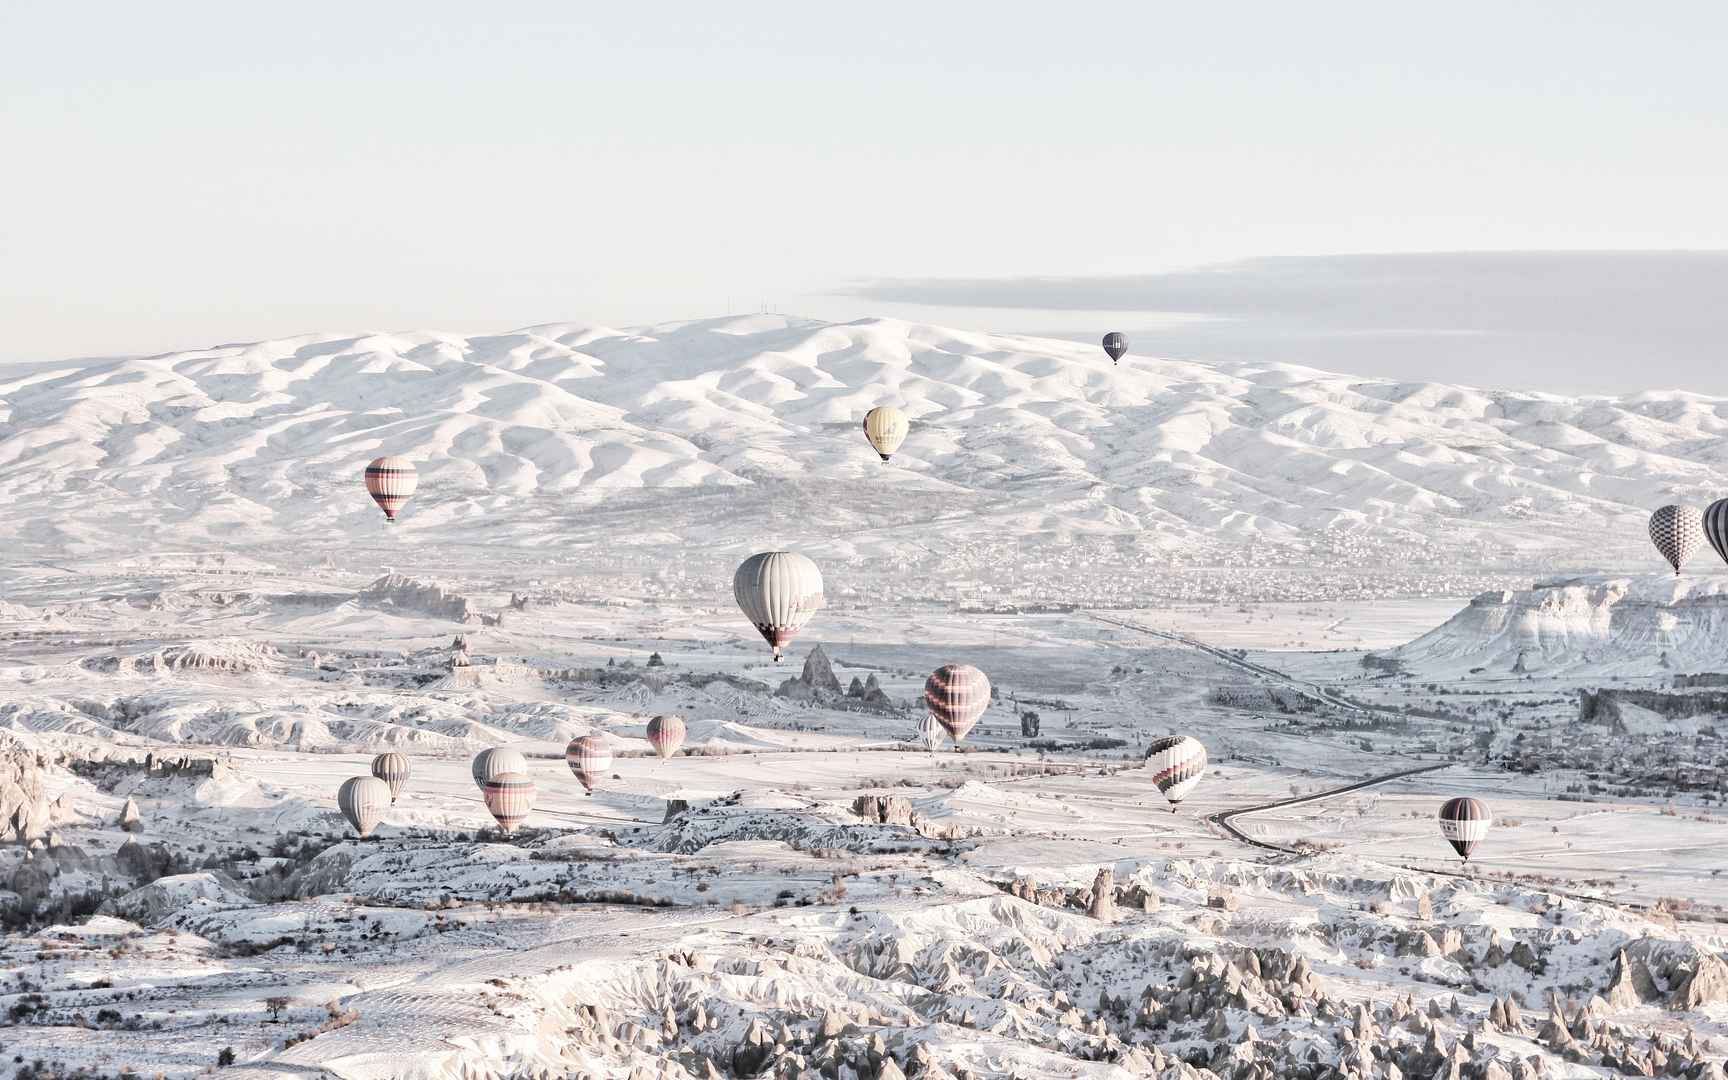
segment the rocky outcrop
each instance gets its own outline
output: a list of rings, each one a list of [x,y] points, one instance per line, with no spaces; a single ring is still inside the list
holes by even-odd
[[[140,833],[144,830],[139,809],[135,800],[129,797],[125,802],[117,822],[118,827],[124,831],[131,833]]]
[[[357,595],[358,602],[363,606],[427,616],[462,623],[478,623],[483,621],[480,613],[474,609],[468,599],[453,593],[433,582],[421,581],[395,572],[379,577]]]
[[[46,758],[10,734],[0,733],[0,842],[21,842],[46,835],[55,821],[54,810],[46,789],[44,770]]]
[[[800,676],[784,681],[776,691],[777,696],[799,700],[817,700],[827,697],[842,697],[842,687],[834,673],[831,661],[821,645],[817,643],[807,656]]]
[[[915,827],[915,815],[909,800],[903,796],[884,796],[862,795],[855,798],[852,811],[865,821],[909,827]]]
[[[1093,918],[1106,923],[1114,921],[1116,916],[1114,900],[1114,877],[1112,869],[1106,866],[1098,871],[1093,884],[1088,913]]]
[[[1728,1002],[1728,965],[1712,953],[1704,953],[1700,957],[1694,970],[1675,994],[1673,1003],[1678,1008],[1691,1009],[1703,1006]]]

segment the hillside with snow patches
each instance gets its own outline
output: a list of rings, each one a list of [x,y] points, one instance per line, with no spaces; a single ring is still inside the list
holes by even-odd
[[[1728,493],[1728,401],[1675,392],[1612,398],[1571,398],[1360,378],[1274,363],[1200,364],[1131,354],[1116,368],[1097,346],[874,319],[841,324],[753,315],[622,331],[561,323],[472,338],[440,333],[324,334],[118,360],[49,362],[0,368],[0,539],[23,556],[108,554],[139,546],[328,549],[378,540],[384,525],[359,483],[366,460],[390,452],[416,461],[422,484],[399,529],[413,540],[542,548],[594,544],[674,547],[693,533],[728,551],[791,543],[834,557],[908,556],[1012,536],[1023,546],[1080,541],[1122,548],[1150,564],[1380,565],[1643,569],[1645,515],[1656,504]],[[858,431],[864,412],[894,403],[914,416],[912,436],[890,466],[880,465]]]

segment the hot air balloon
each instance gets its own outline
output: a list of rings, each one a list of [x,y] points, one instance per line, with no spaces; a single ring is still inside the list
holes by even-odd
[[[1681,567],[1704,541],[1702,514],[1695,507],[1671,504],[1658,508],[1651,516],[1649,523],[1649,535],[1654,545],[1679,575]]]
[[[597,782],[603,778],[605,773],[612,765],[613,754],[604,737],[599,735],[590,734],[572,739],[566,748],[566,760],[572,772],[590,796]]]
[[[741,564],[734,576],[735,598],[740,608],[771,646],[775,661],[781,660],[783,649],[824,602],[822,576],[815,563],[802,555],[787,550],[756,553]]]
[[[934,753],[939,747],[944,737],[943,729],[934,716],[927,712],[918,725],[916,736],[916,741],[925,747],[929,752]]]
[[[883,462],[887,462],[903,443],[909,432],[909,419],[904,412],[892,406],[882,406],[870,410],[864,418],[863,427],[867,440],[878,453]]]
[[[385,456],[373,460],[365,469],[365,482],[368,491],[391,523],[395,522],[397,513],[417,489],[417,472],[413,464],[407,458],[396,456]]]
[[[495,747],[480,752],[473,760],[471,768],[473,778],[477,786],[483,791],[487,780],[492,777],[511,773],[527,775],[528,769],[527,763],[519,752],[507,748]]]
[[[376,755],[371,764],[371,774],[386,783],[389,787],[391,804],[395,802],[410,774],[410,765],[406,756],[398,752],[387,752]]]
[[[1712,502],[1703,513],[1703,530],[1706,538],[1717,553],[1724,561],[1728,563],[1728,499],[1722,499]]]
[[[1128,350],[1128,339],[1120,332],[1110,332],[1104,336],[1102,343],[1104,350],[1110,357],[1115,365]]]
[[[1475,798],[1459,797],[1447,801],[1440,810],[1438,817],[1442,834],[1466,863],[1479,842],[1486,834],[1492,822],[1492,817],[1485,804]]]
[[[988,676],[973,666],[949,664],[937,669],[926,681],[925,698],[928,711],[957,744],[965,738],[989,705],[991,697],[991,688]]]
[[[665,759],[677,753],[685,741],[686,733],[686,725],[683,719],[675,715],[662,715],[651,718],[646,729],[646,738],[661,759]]]
[[[360,838],[368,837],[379,823],[385,810],[392,803],[389,785],[384,781],[372,776],[357,776],[344,781],[337,794],[338,807]]]
[[[1174,735],[1158,739],[1147,749],[1146,762],[1153,771],[1153,781],[1169,802],[1173,814],[1181,802],[1200,780],[1207,763],[1207,752],[1199,741],[1187,735]]]
[[[497,822],[501,832],[507,835],[515,830],[527,817],[531,811],[536,798],[536,789],[532,780],[523,773],[508,773],[491,777],[484,784],[483,793],[485,804]]]

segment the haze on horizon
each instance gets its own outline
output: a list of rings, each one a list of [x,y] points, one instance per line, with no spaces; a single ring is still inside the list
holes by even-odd
[[[837,320],[876,314],[1083,338],[1124,328],[1141,351],[1197,359],[1272,359],[1360,373],[1588,393],[1676,388],[1728,395],[1715,355],[1725,318],[1709,309],[1728,278],[1728,223],[1721,210],[1728,150],[1719,133],[1728,80],[1714,54],[1728,11],[1691,1],[1645,11],[1607,3],[1396,9],[1353,0],[1314,8],[1116,3],[1072,6],[886,3],[848,12],[792,4],[512,5],[506,17],[442,2],[264,9],[196,2],[161,9],[14,4],[0,10],[0,138],[13,165],[0,173],[0,361],[148,352],[335,328],[493,330],[561,319],[627,325],[769,308]]]

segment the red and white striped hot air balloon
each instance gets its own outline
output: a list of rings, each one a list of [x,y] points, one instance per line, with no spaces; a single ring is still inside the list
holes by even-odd
[[[588,794],[592,795],[597,782],[603,778],[613,761],[613,754],[604,736],[591,734],[571,739],[566,750],[566,760],[572,772]]]
[[[928,711],[957,744],[964,739],[986,710],[991,700],[991,687],[988,677],[980,670],[969,665],[949,664],[938,669],[927,678],[925,698]]]
[[[496,820],[501,832],[508,835],[524,822],[532,810],[537,794],[533,781],[522,773],[508,773],[490,778],[484,783],[483,794],[486,806]]]
[[[686,735],[686,723],[681,717],[674,715],[659,715],[652,718],[647,725],[646,734],[647,740],[662,760],[677,753],[685,741]]]
[[[396,456],[384,456],[371,461],[365,471],[366,488],[391,523],[395,522],[398,511],[416,491],[418,479],[415,467],[407,458]]]

